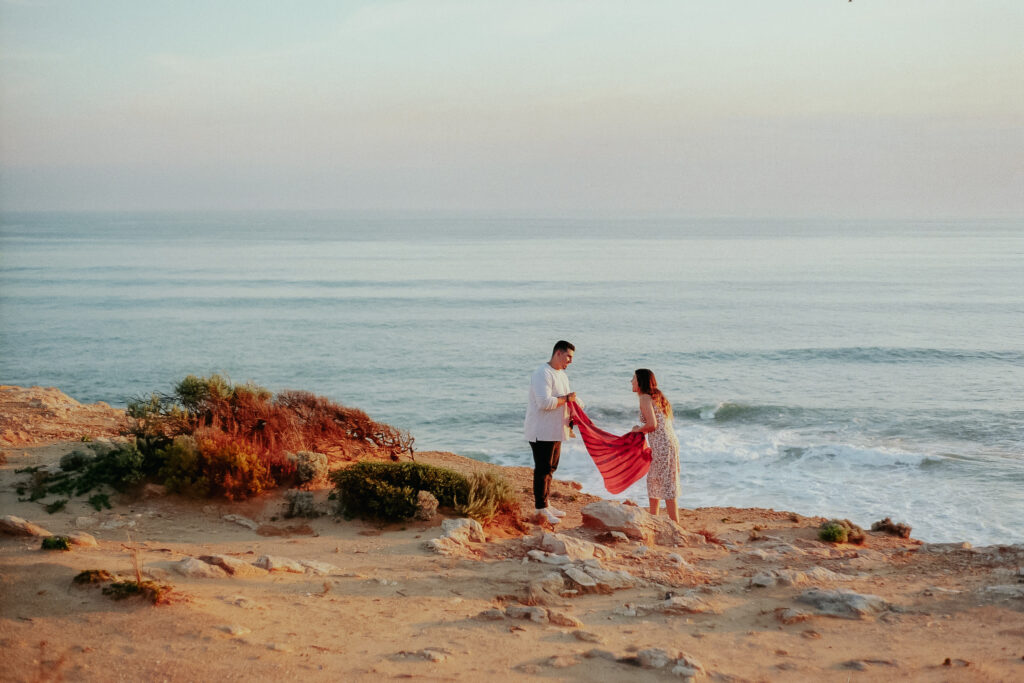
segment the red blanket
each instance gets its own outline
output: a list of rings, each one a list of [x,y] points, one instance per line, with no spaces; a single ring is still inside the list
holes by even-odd
[[[583,440],[585,447],[602,475],[607,490],[611,493],[619,493],[646,475],[651,463],[651,452],[643,433],[633,432],[618,436],[597,428],[579,406],[574,402],[569,402],[570,414]]]

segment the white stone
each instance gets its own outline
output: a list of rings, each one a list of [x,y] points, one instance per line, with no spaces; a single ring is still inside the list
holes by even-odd
[[[442,535],[461,543],[470,542],[477,542],[482,543],[486,541],[486,537],[480,523],[475,520],[468,518],[456,518],[454,519],[447,519],[442,522]]]
[[[582,589],[598,589],[597,581],[589,574],[581,569],[574,566],[564,568],[565,575]]]
[[[299,564],[306,569],[307,572],[318,576],[323,576],[342,573],[342,570],[337,566],[324,562],[309,560],[298,560]]]
[[[67,536],[70,542],[74,545],[84,547],[98,547],[98,542],[92,535],[84,532],[74,532],[67,534]]]
[[[812,588],[801,593],[796,600],[815,607],[822,613],[834,616],[858,619],[871,614],[883,611],[890,606],[881,597],[867,594],[859,594],[852,591],[840,589],[830,591],[816,588]]]
[[[528,619],[536,623],[548,623],[548,612],[544,608],[533,606],[527,606],[513,605],[506,608],[505,613],[509,618],[518,619]]]
[[[562,565],[571,564],[572,560],[567,555],[559,555],[535,549],[527,552],[528,558],[541,563],[555,565]]]
[[[223,515],[224,520],[235,523],[250,529],[251,530],[255,530],[259,528],[260,524],[250,519],[240,515],[234,514]]]
[[[222,625],[217,627],[220,630],[234,637],[245,635],[251,632],[251,629],[238,625]]]
[[[228,555],[219,554],[217,555],[208,555],[200,556],[198,559],[211,565],[219,567],[231,575],[240,578],[250,578],[266,576],[267,570],[256,566],[252,564]]]
[[[187,557],[177,562],[171,563],[169,568],[176,573],[189,578],[225,578],[227,574],[223,569],[206,563],[191,557]]]
[[[305,568],[299,563],[291,559],[278,556],[273,556],[265,555],[258,558],[253,564],[258,567],[266,570],[270,572],[280,572],[305,573]]]

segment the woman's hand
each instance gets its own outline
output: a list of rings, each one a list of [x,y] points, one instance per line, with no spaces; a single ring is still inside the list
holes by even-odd
[[[632,433],[641,432],[642,430],[640,426],[638,425],[634,425],[631,430]]]

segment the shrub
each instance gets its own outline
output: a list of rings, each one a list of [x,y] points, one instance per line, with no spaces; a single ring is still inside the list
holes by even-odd
[[[453,470],[416,463],[388,463],[364,461],[334,473],[333,479],[341,505],[340,511],[348,518],[356,516],[374,518],[390,521],[404,520],[413,517],[417,509],[417,495],[420,490],[428,491],[435,496],[442,505],[454,508],[468,500],[470,484],[466,478]]]
[[[904,538],[909,538],[911,533],[912,528],[908,525],[904,523],[895,523],[888,517],[872,524],[871,531],[881,531]]]
[[[325,454],[307,451],[299,451],[290,458],[294,463],[297,482],[301,485],[325,480],[329,472],[328,467],[328,459]]]
[[[207,496],[210,492],[210,481],[203,471],[201,454],[194,438],[188,435],[178,435],[170,444],[156,452],[156,457],[162,464],[156,477],[170,492],[196,496]]]
[[[92,461],[96,457],[95,453],[88,453],[82,450],[76,450],[61,457],[59,464],[61,470],[67,472],[81,470]]]
[[[70,539],[66,536],[60,536],[56,535],[43,538],[41,548],[44,550],[56,550],[67,551],[71,550]]]
[[[230,500],[245,499],[275,486],[276,482],[271,474],[269,466],[265,459],[260,458],[254,447],[244,441],[234,439],[220,432],[208,430],[196,441],[203,460],[202,470],[208,481],[212,493],[222,494]]]
[[[818,533],[819,539],[823,541],[835,543],[845,543],[862,544],[866,539],[862,528],[847,520],[832,519],[825,522],[820,525]]]
[[[83,570],[72,579],[73,583],[81,585],[87,585],[110,582],[114,580],[114,576],[105,570],[99,569]]]
[[[456,506],[456,511],[481,522],[487,522],[494,518],[499,512],[518,510],[518,502],[514,489],[508,480],[501,476],[490,473],[475,473],[469,476],[466,503]]]

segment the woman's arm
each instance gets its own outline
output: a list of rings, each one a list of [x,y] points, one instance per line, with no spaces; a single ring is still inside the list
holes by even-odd
[[[648,433],[655,431],[657,428],[657,419],[654,411],[652,398],[646,394],[639,395],[639,406],[641,414],[644,419],[644,425],[635,425],[631,431],[635,432]]]

